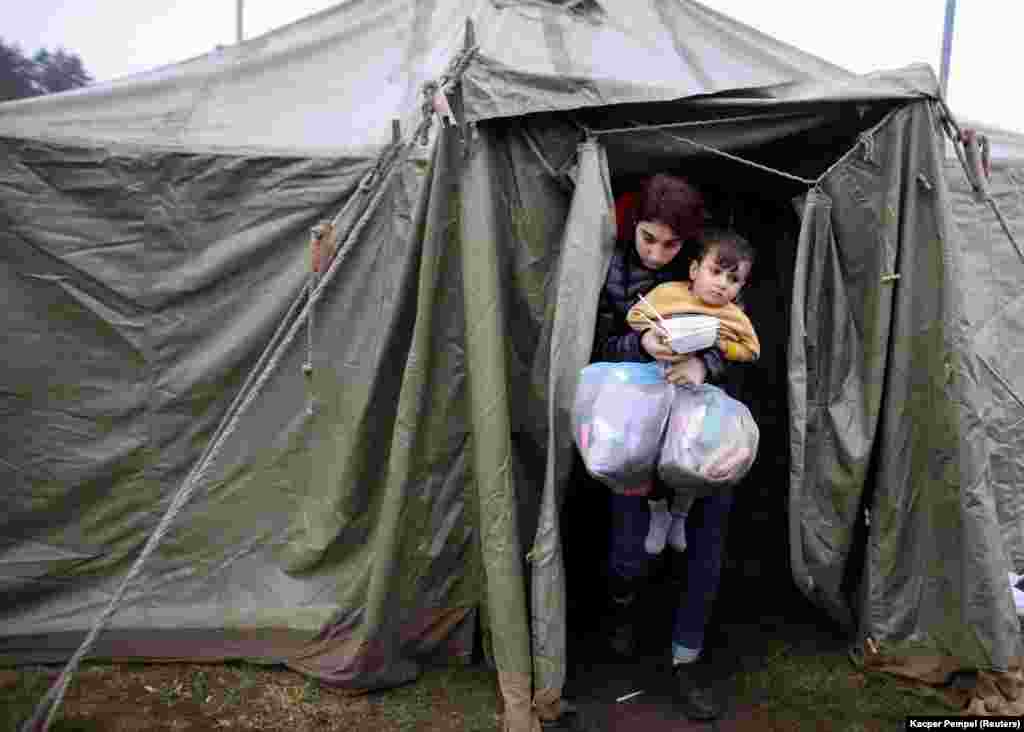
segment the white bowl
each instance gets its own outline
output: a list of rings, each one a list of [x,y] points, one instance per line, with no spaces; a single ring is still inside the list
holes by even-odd
[[[669,342],[672,349],[677,353],[683,354],[705,349],[714,346],[717,340],[720,321],[712,316],[692,314],[666,318],[665,323],[670,334]]]

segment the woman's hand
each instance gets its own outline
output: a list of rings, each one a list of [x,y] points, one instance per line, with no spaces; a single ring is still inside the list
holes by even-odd
[[[648,354],[656,360],[674,363],[678,362],[688,357],[682,354],[678,354],[671,349],[665,336],[658,330],[651,328],[644,332],[641,339],[641,345]]]
[[[681,360],[669,366],[665,374],[666,381],[675,385],[688,384],[700,384],[705,382],[707,374],[706,366],[701,358],[692,353],[683,355]]]

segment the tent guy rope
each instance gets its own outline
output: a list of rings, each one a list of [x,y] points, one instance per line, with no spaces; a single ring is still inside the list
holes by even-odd
[[[798,116],[798,114],[783,113],[768,115],[748,115],[741,117],[696,121],[670,124],[648,125],[630,120],[631,127],[601,129],[588,127],[571,115],[570,120],[590,137],[598,137],[602,135],[642,131],[654,131],[676,141],[685,143],[709,153],[773,174],[810,186],[816,185],[818,181],[805,178],[761,164],[685,137],[674,135],[665,131],[668,128],[711,126],[717,124]]]
[[[745,115],[715,119],[656,124],[646,124],[636,123],[627,127],[592,129],[592,133],[598,136],[611,134],[626,133],[641,131],[661,131],[667,129],[673,129],[701,127],[733,123],[742,123],[754,121],[763,121],[775,119],[788,119],[811,116],[804,112],[784,112],[780,113]]]
[[[688,138],[661,131],[662,134],[673,139],[690,145],[702,150],[765,172],[771,173],[784,178],[810,186],[817,185],[817,181],[805,178],[789,173],[725,152],[713,147],[695,141]]]
[[[719,149],[682,136],[669,133],[662,129],[657,129],[658,133],[676,141],[685,143],[704,151],[756,169],[810,186],[817,185],[818,181],[805,178],[737,156]],[[709,125],[720,122],[720,120],[714,120],[703,123]],[[637,128],[642,126],[638,123],[631,121]],[[594,134],[600,134],[601,130],[597,130]]]
[[[967,178],[980,201],[987,203],[993,211],[1003,231],[1011,243],[1019,257],[1024,261],[1024,253],[1015,238],[1003,213],[982,180],[978,179],[978,175],[966,159],[964,150],[965,138],[964,132],[957,123],[944,99],[939,98],[939,103],[943,112],[940,117],[944,130],[953,143],[954,150]]]

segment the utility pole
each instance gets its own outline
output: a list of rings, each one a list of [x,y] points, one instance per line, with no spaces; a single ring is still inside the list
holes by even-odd
[[[946,0],[946,4],[941,64],[940,69],[940,88],[943,99],[947,98],[947,92],[950,64],[952,42],[956,4],[956,0]]]
[[[244,37],[243,32],[243,8],[244,0],[236,0],[236,43],[241,43]]]

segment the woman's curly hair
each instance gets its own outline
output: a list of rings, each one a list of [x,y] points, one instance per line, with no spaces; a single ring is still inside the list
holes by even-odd
[[[625,218],[620,224],[619,231],[625,237],[632,237],[632,233],[640,221],[656,221],[669,226],[678,237],[685,241],[693,238],[703,227],[706,217],[706,211],[703,197],[697,189],[681,177],[662,173],[653,176],[644,182],[634,201],[635,205],[624,206],[621,212]]]

